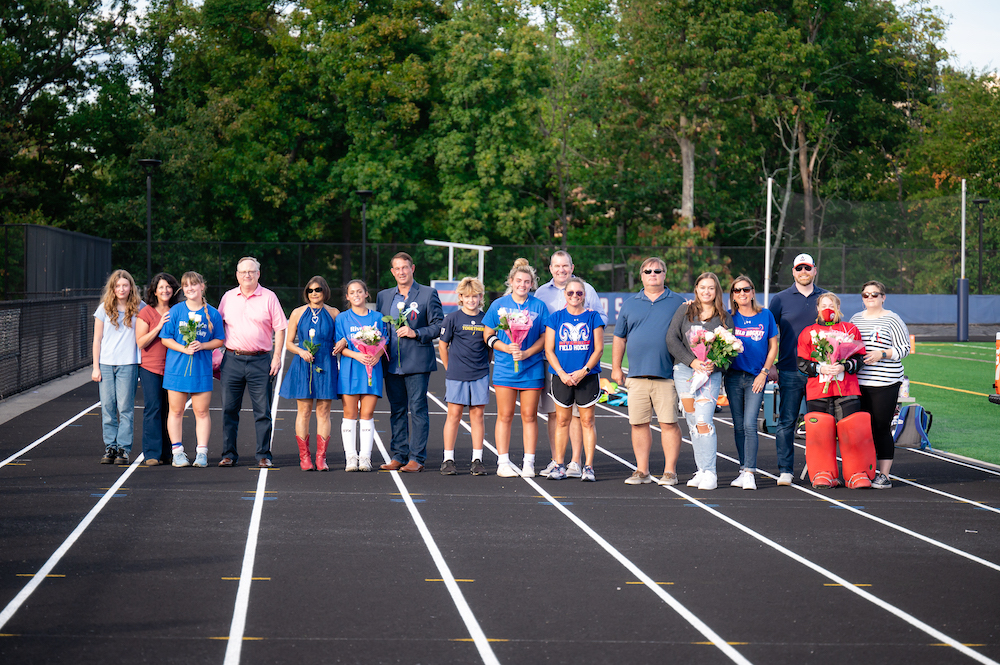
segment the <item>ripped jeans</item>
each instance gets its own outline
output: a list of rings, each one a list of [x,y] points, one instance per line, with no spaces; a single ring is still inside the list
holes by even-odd
[[[682,411],[686,419],[694,451],[694,457],[698,470],[716,472],[717,437],[713,419],[722,381],[722,372],[718,370],[712,373],[706,383],[692,394],[691,381],[694,374],[692,368],[686,365],[676,364],[673,369],[673,376],[677,393],[682,403]]]

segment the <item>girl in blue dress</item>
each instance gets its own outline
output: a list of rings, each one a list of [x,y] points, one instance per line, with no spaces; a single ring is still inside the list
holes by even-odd
[[[167,322],[160,331],[160,338],[167,349],[163,385],[168,392],[169,410],[167,428],[172,444],[172,467],[185,467],[190,465],[182,443],[183,415],[186,401],[190,397],[194,414],[197,446],[194,467],[207,468],[208,441],[211,429],[211,420],[209,412],[213,379],[212,350],[223,346],[225,335],[223,321],[217,309],[208,305],[204,298],[206,285],[203,277],[197,272],[187,272],[182,276],[181,284],[186,300],[172,307]],[[189,345],[185,343],[182,327],[197,327],[196,337]]]
[[[383,353],[373,354],[364,353],[353,338],[364,327],[375,327],[384,342],[388,332],[379,312],[367,308],[368,290],[363,280],[352,280],[346,287],[347,299],[351,306],[335,320],[335,339],[340,347],[342,339],[345,345],[341,354],[338,388],[343,404],[342,436],[346,459],[346,471],[372,471],[371,457],[374,439],[374,411],[378,398],[382,396],[383,378],[379,364]],[[360,420],[360,452],[355,443],[355,434]]]
[[[338,397],[338,365],[333,359],[335,321],[340,311],[325,304],[330,295],[329,285],[322,276],[314,276],[308,283],[303,292],[304,305],[294,310],[290,316],[289,327],[294,333],[286,336],[286,349],[294,356],[279,390],[280,397],[297,400],[295,433],[300,459],[300,468],[305,472],[314,468],[309,447],[309,427],[311,414],[315,405],[317,428],[315,470],[329,471],[326,456],[331,429],[330,416],[332,400]],[[316,346],[315,354],[308,350],[306,342]]]
[[[506,294],[492,303],[483,321],[485,342],[494,350],[494,364],[493,381],[496,394],[498,415],[495,430],[495,440],[498,453],[498,477],[535,476],[534,465],[538,434],[537,421],[537,408],[544,385],[543,362],[544,333],[547,317],[547,306],[530,293],[537,287],[536,272],[525,259],[519,258],[515,262],[508,276]],[[526,310],[532,319],[530,331],[520,344],[513,343],[507,331],[499,329],[501,318],[509,311]],[[520,399],[524,454],[521,474],[510,462],[509,452],[512,421],[518,399]]]

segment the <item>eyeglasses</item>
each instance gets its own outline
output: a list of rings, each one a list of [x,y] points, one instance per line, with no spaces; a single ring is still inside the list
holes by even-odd
[[[307,288],[306,291],[307,294],[318,293],[322,293],[323,289],[320,287],[316,287],[312,288]]]
[[[797,265],[799,266],[795,266],[794,270],[797,272],[806,271],[812,271],[813,267],[812,266],[804,265]]]
[[[255,274],[259,271],[255,270],[247,270],[245,271],[237,271],[237,275],[240,276],[246,276],[250,275]]]
[[[584,291],[567,291],[569,290],[565,291],[565,296],[568,297],[575,296],[577,297],[581,297],[585,295]]]
[[[882,296],[885,294],[878,292],[870,292],[861,294],[862,298],[867,299],[874,299]]]
[[[642,272],[645,274],[660,274],[665,272],[664,270],[660,269],[644,269]]]
[[[755,289],[752,287],[734,287],[732,290],[733,293],[750,293]]]

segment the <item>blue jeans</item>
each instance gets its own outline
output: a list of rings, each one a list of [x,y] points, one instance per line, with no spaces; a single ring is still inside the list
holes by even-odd
[[[673,367],[673,376],[677,393],[683,403],[687,397],[695,399],[693,411],[683,410],[687,423],[694,451],[695,462],[699,471],[710,471],[716,474],[717,436],[714,425],[714,414],[721,387],[722,371],[716,371],[711,374],[707,382],[696,391],[691,391],[691,383],[694,373],[690,366],[678,364]],[[699,432],[698,428],[699,424],[708,429],[704,432]]]
[[[751,470],[756,468],[758,445],[757,419],[763,402],[764,392],[754,393],[752,387],[756,376],[740,370],[730,370],[725,377],[725,384],[733,421],[735,442],[741,467]]]
[[[272,431],[272,423],[270,411],[274,383],[270,375],[271,353],[254,356],[239,356],[226,350],[220,370],[221,375],[223,406],[223,456],[238,461],[237,440],[240,413],[244,392],[249,391],[254,418],[256,441],[256,460],[271,459],[270,443]]]
[[[101,375],[99,389],[102,417],[102,427],[105,449],[120,449],[127,453],[131,453],[134,431],[134,403],[138,377],[138,364],[118,365],[99,364]]]
[[[806,376],[797,370],[779,370],[779,391],[780,399],[778,419],[776,430],[776,447],[779,473],[794,473],[794,447],[795,431],[807,380]]]
[[[139,370],[140,382],[143,388],[143,417],[142,450],[145,460],[156,459],[168,463],[171,459],[171,444],[166,428],[168,411],[167,391],[162,388],[163,376],[145,369],[140,366]]]
[[[427,393],[429,381],[429,373],[422,373],[402,375],[385,372],[384,377],[385,392],[390,404],[391,415],[390,420],[392,434],[390,447],[393,459],[403,463],[413,460],[420,464],[424,464],[426,457],[426,449],[429,432],[429,423]],[[409,419],[412,419],[413,437],[410,436]]]

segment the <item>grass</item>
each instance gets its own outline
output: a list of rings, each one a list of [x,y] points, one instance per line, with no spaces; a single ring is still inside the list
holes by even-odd
[[[986,395],[992,394],[995,371],[995,345],[991,343],[918,343],[915,351],[904,360],[904,368],[910,380],[910,394],[922,406],[934,415],[929,438],[933,448],[1000,465],[1000,406],[988,402]],[[611,345],[607,344],[601,361],[611,363]]]

